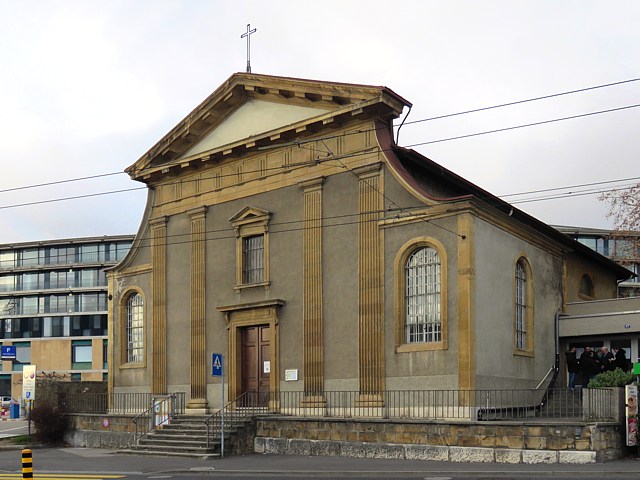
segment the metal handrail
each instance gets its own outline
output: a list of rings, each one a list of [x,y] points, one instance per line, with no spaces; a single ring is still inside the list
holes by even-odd
[[[166,395],[159,395],[152,398],[151,405],[148,409],[132,418],[131,420],[134,424],[136,428],[135,429],[134,444],[137,445],[142,438],[157,429],[158,427],[169,423],[171,419],[175,418],[175,411],[174,407],[177,396],[176,394],[170,394]],[[164,403],[171,398],[170,408],[171,407],[170,411],[160,423],[156,423],[152,421],[155,411],[156,406],[161,403]],[[147,423],[147,429],[143,430],[141,434],[139,434],[139,428],[143,428],[138,423],[140,419],[144,419]],[[160,402],[156,401],[161,398]]]
[[[544,383],[547,378],[552,372],[556,372],[557,370],[555,366],[556,365],[552,365],[548,371],[539,383],[535,388],[536,390],[540,388],[540,386]],[[552,380],[551,385],[555,382],[555,374],[554,377]]]

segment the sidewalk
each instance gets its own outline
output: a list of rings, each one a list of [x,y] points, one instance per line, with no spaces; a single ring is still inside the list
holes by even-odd
[[[441,475],[485,475],[502,476],[527,473],[543,477],[564,474],[577,474],[584,478],[603,477],[618,474],[638,478],[640,474],[640,460],[633,458],[598,464],[577,465],[563,464],[536,465],[491,463],[464,463],[333,457],[320,457],[267,455],[255,454],[243,456],[233,456],[222,459],[203,460],[178,457],[164,457],[116,454],[113,450],[86,448],[44,448],[32,450],[34,473],[105,473],[137,475],[180,473],[242,474],[258,476],[272,474],[315,474],[319,476],[335,474],[356,478],[360,476],[378,477],[383,478],[392,473],[396,476]],[[21,450],[0,450],[0,472],[13,473],[21,471]]]

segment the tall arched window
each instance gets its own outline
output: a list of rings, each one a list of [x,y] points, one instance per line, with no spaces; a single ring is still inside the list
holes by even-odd
[[[441,288],[441,264],[438,252],[434,247],[424,247],[415,251],[408,257],[405,267],[405,306],[406,310],[405,323],[405,343],[429,343],[442,341]]]
[[[138,293],[134,293],[127,298],[126,305],[126,324],[125,328],[126,340],[126,354],[125,358],[127,363],[139,363],[143,361],[144,357],[144,308],[142,296]]]
[[[514,320],[514,343],[515,353],[521,355],[534,356],[534,298],[533,277],[531,267],[529,263],[525,257],[520,257],[515,264],[515,298],[514,307],[515,311]]]
[[[519,259],[516,265],[515,279],[516,285],[515,316],[515,325],[516,347],[519,350],[526,350],[527,332],[526,318],[527,296],[527,272],[526,265],[523,259]]]

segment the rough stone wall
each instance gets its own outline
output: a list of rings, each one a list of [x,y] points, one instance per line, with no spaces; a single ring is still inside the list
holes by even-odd
[[[373,420],[367,421],[341,420],[310,420],[277,418],[261,418],[256,421],[256,438],[295,439],[358,443],[374,443],[452,447],[467,447],[501,449],[553,451],[587,451],[596,452],[598,460],[607,460],[621,456],[623,452],[623,433],[619,424],[600,423],[593,425],[578,422],[558,424],[511,424],[494,422],[480,423],[426,423]]]

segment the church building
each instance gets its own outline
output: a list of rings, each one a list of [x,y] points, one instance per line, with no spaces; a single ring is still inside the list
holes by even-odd
[[[393,122],[412,104],[388,88],[242,73],[230,77],[127,170],[132,179],[148,185],[148,200],[141,225],[127,257],[109,273],[109,392],[186,393],[188,410],[203,413],[220,406],[222,379],[211,376],[211,353],[223,354],[225,398],[232,400],[246,392],[255,392],[267,399],[281,392],[302,392],[307,401],[322,403],[326,392],[355,391],[368,406],[380,404],[388,390],[454,390],[535,388],[557,359],[557,320],[566,303],[582,299],[587,284],[591,300],[615,298],[617,282],[629,277],[629,271],[414,151],[395,144]]]

